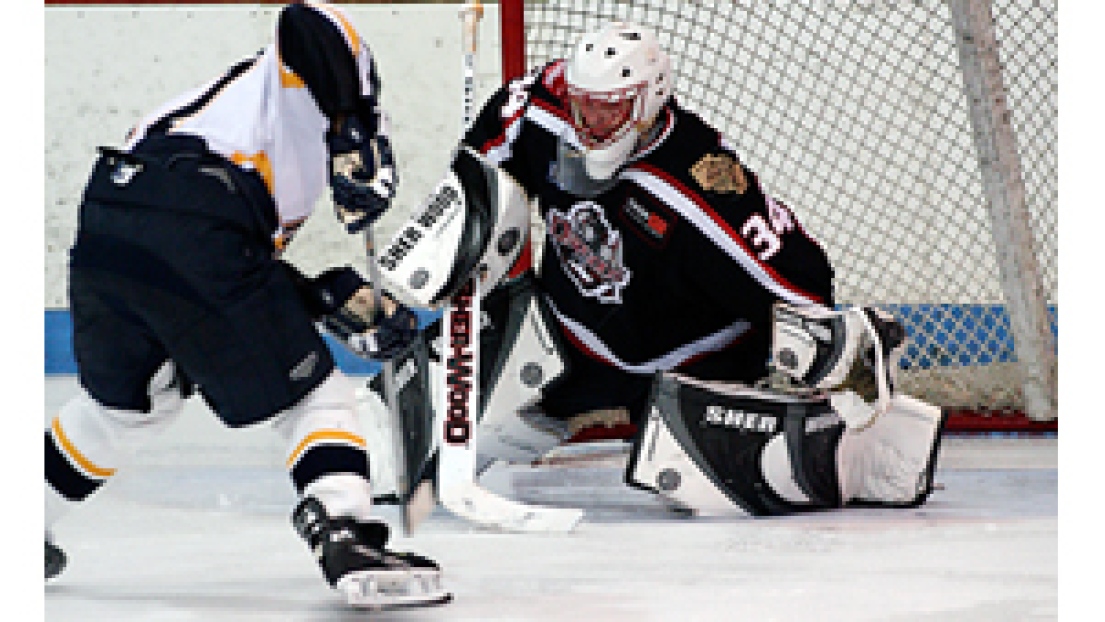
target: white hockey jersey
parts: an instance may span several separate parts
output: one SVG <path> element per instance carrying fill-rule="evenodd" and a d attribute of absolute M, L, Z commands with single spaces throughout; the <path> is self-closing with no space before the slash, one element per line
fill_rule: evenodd
<path fill-rule="evenodd" d="M 127 151 L 154 134 L 183 134 L 201 138 L 210 151 L 261 177 L 275 204 L 278 226 L 272 238 L 277 249 L 283 249 L 299 226 L 310 215 L 327 184 L 327 151 L 324 137 L 333 114 L 359 113 L 366 128 L 377 133 L 386 133 L 386 117 L 377 104 L 379 82 L 370 50 L 342 11 L 332 5 L 305 3 L 286 6 L 278 17 L 276 39 L 257 54 L 234 65 L 225 74 L 166 102 L 132 129 L 124 146 Z"/>

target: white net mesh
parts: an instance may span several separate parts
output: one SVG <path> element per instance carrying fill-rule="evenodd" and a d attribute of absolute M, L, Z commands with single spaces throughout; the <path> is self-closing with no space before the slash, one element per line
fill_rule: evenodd
<path fill-rule="evenodd" d="M 995 242 L 971 122 L 952 15 L 946 2 L 930 0 L 767 2 L 760 0 L 549 0 L 525 3 L 525 50 L 529 67 L 565 55 L 578 35 L 619 17 L 651 26 L 672 55 L 678 99 L 724 132 L 770 192 L 788 204 L 829 254 L 837 270 L 836 292 L 838 303 L 877 304 L 904 320 L 911 337 L 901 376 L 904 390 L 945 407 L 982 411 L 1024 411 L 1022 383 L 998 260 L 1001 244 Z M 1057 329 L 1057 8 L 1055 0 L 996 0 L 992 9 L 1008 106 L 1017 147 L 1040 281 L 1029 286 L 1045 297 L 1051 336 Z"/>

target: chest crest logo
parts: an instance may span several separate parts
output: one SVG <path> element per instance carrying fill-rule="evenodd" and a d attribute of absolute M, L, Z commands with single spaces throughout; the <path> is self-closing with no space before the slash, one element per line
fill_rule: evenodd
<path fill-rule="evenodd" d="M 748 182 L 741 166 L 733 157 L 727 155 L 709 154 L 704 156 L 691 167 L 690 171 L 693 178 L 704 190 L 720 193 L 729 193 L 742 194 L 748 189 Z"/>
<path fill-rule="evenodd" d="M 583 295 L 594 298 L 604 303 L 620 304 L 622 290 L 627 286 L 631 275 L 623 260 L 623 247 L 620 233 L 610 225 L 601 207 L 594 202 L 584 201 L 574 205 L 565 213 L 555 209 L 549 209 L 546 218 L 549 240 L 562 268 Z"/>

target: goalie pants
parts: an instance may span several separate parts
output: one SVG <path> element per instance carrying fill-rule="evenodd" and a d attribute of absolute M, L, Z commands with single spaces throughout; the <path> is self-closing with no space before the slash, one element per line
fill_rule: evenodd
<path fill-rule="evenodd" d="M 570 372 L 542 395 L 541 407 L 548 416 L 566 421 L 579 414 L 606 409 L 627 408 L 632 423 L 640 427 L 644 418 L 654 378 L 651 373 L 632 373 L 619 368 L 595 354 L 582 343 L 566 328 L 558 326 L 559 333 L 566 345 L 564 352 Z M 753 328 L 724 349 L 687 361 L 674 371 L 705 380 L 721 380 L 742 382 L 752 384 L 767 373 L 766 362 L 768 358 L 770 331 Z"/>

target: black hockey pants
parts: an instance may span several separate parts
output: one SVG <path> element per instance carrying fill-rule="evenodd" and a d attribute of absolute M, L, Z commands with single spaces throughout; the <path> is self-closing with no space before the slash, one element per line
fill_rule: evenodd
<path fill-rule="evenodd" d="M 334 370 L 333 358 L 281 264 L 275 259 L 270 236 L 275 224 L 275 211 L 261 182 L 218 157 L 205 152 L 190 139 L 161 139 L 156 148 L 136 149 L 134 155 L 108 152 L 96 162 L 82 201 L 78 231 L 70 256 L 70 302 L 74 324 L 74 346 L 80 382 L 93 398 L 108 407 L 144 411 L 150 407 L 146 389 L 151 376 L 165 360 L 171 358 L 227 426 L 242 426 L 263 420 L 295 404 Z"/>

